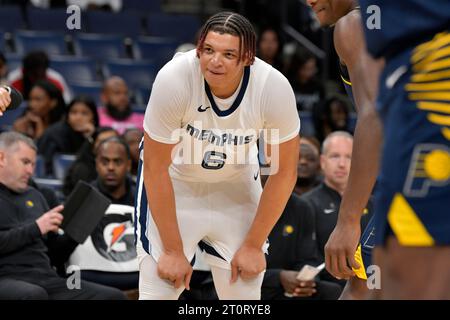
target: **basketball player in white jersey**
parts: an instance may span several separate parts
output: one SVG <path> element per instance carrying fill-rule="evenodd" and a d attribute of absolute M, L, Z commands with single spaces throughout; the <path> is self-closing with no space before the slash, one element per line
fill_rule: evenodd
<path fill-rule="evenodd" d="M 255 56 L 255 32 L 247 19 L 237 13 L 223 12 L 212 16 L 202 28 L 196 50 L 178 54 L 160 70 L 154 82 L 144 121 L 145 132 L 139 169 L 135 220 L 138 257 L 140 265 L 140 299 L 177 299 L 183 290 L 189 288 L 194 256 L 197 246 L 203 249 L 207 263 L 211 266 L 215 287 L 220 299 L 260 299 L 260 289 L 266 264 L 264 254 L 267 250 L 266 238 L 282 212 L 295 184 L 299 145 L 300 124 L 293 91 L 287 79 L 279 72 Z M 278 168 L 269 178 L 263 190 L 260 185 L 257 140 L 262 131 L 269 132 L 265 138 L 272 168 Z"/>

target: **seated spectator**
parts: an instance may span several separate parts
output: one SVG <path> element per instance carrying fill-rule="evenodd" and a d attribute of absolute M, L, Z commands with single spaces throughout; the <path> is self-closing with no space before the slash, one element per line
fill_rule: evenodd
<path fill-rule="evenodd" d="M 296 277 L 298 273 L 304 265 L 308 264 L 314 266 L 318 266 L 317 255 L 317 244 L 315 240 L 315 230 L 314 215 L 312 210 L 306 202 L 293 193 L 289 199 L 285 208 L 280 218 L 269 235 L 269 253 L 266 257 L 267 263 L 267 267 L 262 286 L 262 300 L 275 300 L 309 299 L 316 300 L 337 300 L 342 290 L 339 285 L 329 282 L 316 279 L 312 281 L 299 281 Z M 265 176 L 262 176 L 264 182 Z"/>
<path fill-rule="evenodd" d="M 93 182 L 91 184 L 109 198 L 115 204 L 120 204 L 134 206 L 135 185 L 130 178 L 129 174 L 131 167 L 131 154 L 128 146 L 120 137 L 112 137 L 100 142 L 96 152 L 96 169 L 99 177 Z"/>
<path fill-rule="evenodd" d="M 139 157 L 140 157 L 139 145 L 143 136 L 143 134 L 142 130 L 138 129 L 127 129 L 124 133 L 122 137 L 129 147 L 131 155 L 131 169 L 130 173 L 133 180 L 134 181 L 136 181 L 137 172 L 138 168 Z"/>
<path fill-rule="evenodd" d="M 44 80 L 40 80 L 34 84 L 30 92 L 28 106 L 23 115 L 16 119 L 13 125 L 14 130 L 26 135 L 36 141 L 41 137 L 46 129 L 51 125 L 61 120 L 65 113 L 66 106 L 60 90 L 51 82 Z"/>
<path fill-rule="evenodd" d="M 266 27 L 260 30 L 257 42 L 257 56 L 261 59 L 275 68 L 281 72 L 284 72 L 284 65 L 282 56 L 283 46 L 279 32 L 275 28 L 271 27 Z"/>
<path fill-rule="evenodd" d="M 113 76 L 105 81 L 102 91 L 101 98 L 103 105 L 99 110 L 100 126 L 109 126 L 116 130 L 119 134 L 123 134 L 126 129 L 131 128 L 137 128 L 143 130 L 143 123 L 144 115 L 132 111 L 130 103 L 128 87 L 123 79 L 117 76 Z"/>
<path fill-rule="evenodd" d="M 70 259 L 70 263 L 80 266 L 82 279 L 115 287 L 124 290 L 137 289 L 139 278 L 137 256 L 134 245 L 134 233 L 132 216 L 134 212 L 134 203 L 135 187 L 128 175 L 131 165 L 130 152 L 128 146 L 121 138 L 112 137 L 101 142 L 98 147 L 96 155 L 96 166 L 98 174 L 98 178 L 90 184 L 111 200 L 112 204 L 89 238 L 75 250 Z M 107 248 L 98 247 L 99 242 L 105 244 Z M 102 259 L 97 259 L 99 249 Z M 119 237 L 113 232 L 118 232 Z"/>
<path fill-rule="evenodd" d="M 291 58 L 290 65 L 287 74 L 295 94 L 297 103 L 297 109 L 300 111 L 311 111 L 325 98 L 325 90 L 322 84 L 317 78 L 317 60 L 315 56 L 304 50 L 298 50 Z"/>
<path fill-rule="evenodd" d="M 47 54 L 43 51 L 34 51 L 27 54 L 24 58 L 21 67 L 11 71 L 8 75 L 8 83 L 21 92 L 25 100 L 29 100 L 31 90 L 35 83 L 40 80 L 46 80 L 52 83 L 62 92 L 65 102 L 69 103 L 72 98 L 72 94 L 65 80 L 61 74 L 49 67 L 49 60 Z"/>
<path fill-rule="evenodd" d="M 49 210 L 47 203 L 41 194 L 35 189 L 28 186 L 28 182 L 33 173 L 36 156 L 36 146 L 32 140 L 16 132 L 5 132 L 0 135 L 0 204 L 2 211 L 0 218 L 0 299 L 37 299 L 48 300 L 83 299 L 124 299 L 124 295 L 119 290 L 81 280 L 79 290 L 70 290 L 65 279 L 57 275 L 52 267 L 48 254 L 48 242 L 53 241 L 58 241 L 59 237 L 56 233 L 63 219 L 61 212 L 63 208 L 61 205 Z"/>
<path fill-rule="evenodd" d="M 37 142 L 39 154 L 43 154 L 47 175 L 51 175 L 53 172 L 52 166 L 53 158 L 56 154 L 76 154 L 86 140 L 92 139 L 92 135 L 99 123 L 97 111 L 95 103 L 92 99 L 84 96 L 79 96 L 70 103 L 67 109 L 67 113 L 65 120 L 54 124 L 47 129 L 41 138 Z"/>
<path fill-rule="evenodd" d="M 320 153 L 321 145 L 319 141 L 313 136 L 301 136 L 300 139 L 300 143 L 303 143 L 311 145 L 319 155 Z"/>
<path fill-rule="evenodd" d="M 316 108 L 313 112 L 313 119 L 316 137 L 321 143 L 331 132 L 338 131 L 345 131 L 351 133 L 350 127 L 349 108 L 345 100 L 337 96 L 335 96 L 326 100 Z"/>
<path fill-rule="evenodd" d="M 113 129 L 109 127 L 98 127 L 94 133 L 91 140 L 85 141 L 81 147 L 73 164 L 69 168 L 64 181 L 63 194 L 67 196 L 73 189 L 79 180 L 87 182 L 91 182 L 97 178 L 97 174 L 95 162 L 95 151 L 100 143 L 102 141 L 114 136 L 118 136 L 117 132 Z"/>
<path fill-rule="evenodd" d="M 320 163 L 324 178 L 324 181 L 318 186 L 302 196 L 311 206 L 315 215 L 316 232 L 319 254 L 319 263 L 324 262 L 324 248 L 327 241 L 337 222 L 338 215 L 341 199 L 344 191 L 347 185 L 351 162 L 353 138 L 348 132 L 338 131 L 330 134 L 325 140 L 322 147 L 322 154 L 320 157 Z M 345 281 L 338 280 L 331 276 L 328 272 L 324 271 L 322 274 L 322 278 L 345 285 Z M 365 213 L 361 221 L 361 230 L 364 230 L 365 226 L 368 222 L 370 215 Z M 371 203 L 369 202 L 366 213 L 371 213 Z"/>
<path fill-rule="evenodd" d="M 311 144 L 300 141 L 300 153 L 297 172 L 298 172 L 297 181 L 293 191 L 299 196 L 302 194 L 307 192 L 317 186 L 320 182 L 320 170 L 319 153 L 317 149 Z"/>

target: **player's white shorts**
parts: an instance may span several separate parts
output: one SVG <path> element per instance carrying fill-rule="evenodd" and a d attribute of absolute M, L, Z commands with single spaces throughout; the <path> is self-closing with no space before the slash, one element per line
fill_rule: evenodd
<path fill-rule="evenodd" d="M 241 246 L 255 216 L 262 190 L 258 172 L 255 168 L 254 172 L 250 170 L 231 181 L 220 182 L 216 183 L 190 182 L 172 179 L 175 196 L 178 226 L 183 243 L 185 255 L 190 262 L 193 258 L 198 244 L 205 252 L 205 260 L 209 265 L 231 270 L 230 263 L 235 253 Z M 138 175 L 136 202 L 136 215 L 135 219 L 136 229 L 137 252 L 139 263 L 149 253 L 157 262 L 162 252 L 162 245 L 158 230 L 153 220 L 148 205 L 142 175 Z M 267 254 L 268 242 L 261 249 Z"/>

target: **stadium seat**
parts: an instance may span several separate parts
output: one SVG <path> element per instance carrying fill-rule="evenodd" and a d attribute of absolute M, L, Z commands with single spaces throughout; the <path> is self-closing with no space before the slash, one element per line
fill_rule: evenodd
<path fill-rule="evenodd" d="M 137 61 L 126 59 L 121 59 L 107 62 L 104 67 L 104 74 L 106 78 L 116 75 L 122 77 L 126 82 L 128 86 L 132 89 L 140 87 L 146 87 L 150 88 L 154 80 L 156 69 L 155 64 L 149 61 Z"/>
<path fill-rule="evenodd" d="M 127 1 L 123 1 L 123 5 L 122 10 L 124 11 L 143 12 L 147 14 L 148 13 L 156 13 L 161 12 L 161 0 L 141 1 L 143 0 L 125 0 Z"/>
<path fill-rule="evenodd" d="M 160 37 L 146 37 L 142 36 L 135 39 L 133 47 L 134 54 L 136 59 L 141 59 L 154 60 L 158 68 L 160 68 L 173 57 L 176 49 L 180 43 L 175 39 Z"/>
<path fill-rule="evenodd" d="M 30 30 L 38 30 L 42 31 L 47 30 L 58 31 L 68 33 L 72 32 L 77 33 L 86 31 L 86 24 L 83 20 L 84 16 L 84 12 L 81 16 L 80 29 L 76 29 L 72 30 L 68 29 L 67 24 L 67 19 L 71 16 L 66 11 L 66 9 L 42 9 L 29 6 L 27 9 L 28 24 Z"/>
<path fill-rule="evenodd" d="M 76 155 L 66 154 L 56 154 L 53 158 L 53 173 L 55 178 L 61 180 L 65 178 L 66 173 L 70 166 L 75 160 L 76 159 Z"/>
<path fill-rule="evenodd" d="M 0 130 L 3 131 L 8 131 L 12 129 L 12 126 L 15 120 L 23 114 L 27 106 L 27 105 L 24 101 L 20 106 L 15 109 L 11 109 L 4 113 L 4 115 L 0 117 Z"/>
<path fill-rule="evenodd" d="M 63 181 L 58 179 L 42 178 L 37 177 L 33 179 L 36 184 L 40 187 L 45 187 L 53 190 L 55 193 L 59 201 L 62 202 L 64 199 L 64 195 L 62 192 L 63 185 Z"/>
<path fill-rule="evenodd" d="M 137 105 L 132 105 L 132 110 L 133 112 L 145 114 L 146 109 L 147 105 L 145 104 L 141 104 Z"/>
<path fill-rule="evenodd" d="M 356 112 L 351 112 L 349 115 L 349 128 L 351 132 L 354 132 L 356 125 L 357 116 Z"/>
<path fill-rule="evenodd" d="M 63 55 L 68 53 L 64 34 L 55 32 L 29 31 L 19 31 L 15 33 L 15 41 L 16 49 L 17 53 L 22 54 L 26 54 L 31 51 L 41 50 L 45 51 L 49 55 Z"/>
<path fill-rule="evenodd" d="M 176 39 L 181 42 L 188 42 L 195 43 L 196 34 L 200 27 L 201 27 L 199 19 L 195 16 L 191 15 L 179 15 L 157 14 L 149 14 L 147 17 L 147 31 L 150 36 L 167 37 Z"/>
<path fill-rule="evenodd" d="M 99 11 L 94 10 L 88 11 L 83 12 L 83 17 L 86 17 L 88 28 L 89 33 L 118 34 L 128 36 L 137 36 L 142 33 L 142 29 L 141 16 L 133 12 L 127 12 L 115 13 Z M 141 2 L 147 2 L 146 0 Z"/>
<path fill-rule="evenodd" d="M 84 82 L 80 83 L 70 83 L 70 88 L 71 86 L 72 91 L 75 96 L 80 95 L 85 95 L 89 96 L 95 100 L 97 106 L 101 106 L 101 102 L 100 95 L 101 97 L 102 86 L 103 86 L 101 82 Z"/>
<path fill-rule="evenodd" d="M 140 105 L 144 105 L 146 106 L 149 100 L 150 95 L 151 91 L 151 87 L 138 87 L 134 89 L 134 93 L 136 98 L 136 102 L 140 104 Z"/>
<path fill-rule="evenodd" d="M 314 136 L 315 134 L 315 130 L 311 112 L 307 111 L 302 111 L 298 113 L 301 120 L 301 136 Z"/>
<path fill-rule="evenodd" d="M 102 61 L 106 59 L 111 59 L 126 58 L 126 53 L 125 46 L 123 37 L 119 35 L 90 34 L 89 34 L 77 34 L 74 39 L 75 51 L 77 55 L 91 58 L 98 61 Z"/>
<path fill-rule="evenodd" d="M 5 57 L 7 61 L 8 71 L 10 72 L 15 69 L 21 67 L 22 63 L 23 56 L 19 54 L 7 53 L 5 53 Z"/>
<path fill-rule="evenodd" d="M 19 6 L 8 6 L 2 5 L 0 11 L 0 29 L 4 31 L 12 32 L 16 30 L 25 28 L 25 21 L 22 15 L 21 10 Z"/>
<path fill-rule="evenodd" d="M 46 174 L 45 173 L 45 162 L 43 156 L 38 154 L 36 158 L 34 176 L 38 178 L 45 178 Z"/>
<path fill-rule="evenodd" d="M 5 33 L 2 31 L 0 31 L 0 51 L 3 52 L 5 51 Z"/>
<path fill-rule="evenodd" d="M 68 82 L 91 82 L 101 80 L 97 73 L 96 63 L 92 59 L 88 58 L 65 56 L 58 56 L 60 57 L 53 56 L 50 60 L 50 67 L 56 70 L 62 74 Z"/>

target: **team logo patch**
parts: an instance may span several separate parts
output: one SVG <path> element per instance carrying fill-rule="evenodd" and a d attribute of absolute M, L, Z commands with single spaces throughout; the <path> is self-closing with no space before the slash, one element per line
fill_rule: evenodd
<path fill-rule="evenodd" d="M 283 229 L 283 236 L 288 236 L 294 232 L 294 229 L 292 225 L 285 225 Z"/>
<path fill-rule="evenodd" d="M 27 200 L 25 204 L 26 206 L 26 207 L 30 208 L 34 207 L 34 203 L 30 200 Z"/>
<path fill-rule="evenodd" d="M 404 195 L 411 197 L 425 197 L 428 193 L 430 187 L 442 187 L 450 183 L 450 150 L 446 145 L 430 144 L 421 144 L 416 146 L 413 153 L 404 188 Z"/>

